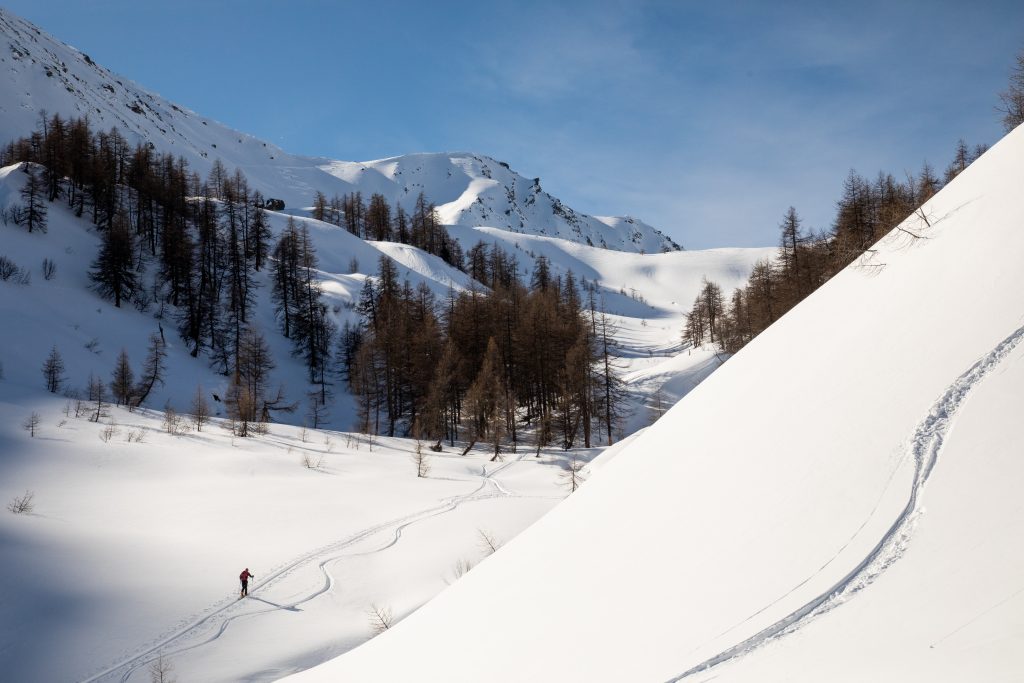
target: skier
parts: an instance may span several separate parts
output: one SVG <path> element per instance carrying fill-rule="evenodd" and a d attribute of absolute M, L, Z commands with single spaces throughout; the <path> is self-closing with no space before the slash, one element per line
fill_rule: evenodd
<path fill-rule="evenodd" d="M 248 568 L 244 568 L 246 569 L 240 574 L 239 578 L 241 583 L 241 587 L 240 598 L 248 596 L 248 582 L 250 578 L 255 579 L 254 575 L 250 573 Z"/>

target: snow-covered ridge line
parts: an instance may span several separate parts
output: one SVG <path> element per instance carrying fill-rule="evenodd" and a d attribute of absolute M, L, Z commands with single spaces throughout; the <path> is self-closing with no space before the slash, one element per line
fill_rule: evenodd
<path fill-rule="evenodd" d="M 915 429 L 906 454 L 913 456 L 915 471 L 908 501 L 888 530 L 872 550 L 856 567 L 827 590 L 780 620 L 732 647 L 700 663 L 668 681 L 674 683 L 708 670 L 751 651 L 773 638 L 787 634 L 800 627 L 801 623 L 831 609 L 869 585 L 902 556 L 911 538 L 913 524 L 919 512 L 919 497 L 935 465 L 955 416 L 969 394 L 1024 338 L 1024 327 L 1020 327 L 957 378 L 931 407 L 928 414 Z"/>
<path fill-rule="evenodd" d="M 392 205 L 398 204 L 410 212 L 420 192 L 436 204 L 444 222 L 455 225 L 496 227 L 524 234 L 542 234 L 617 250 L 652 253 L 678 250 L 680 246 L 652 226 L 630 217 L 596 217 L 575 210 L 541 188 L 539 178 L 528 179 L 512 170 L 508 164 L 480 154 L 460 152 L 419 153 L 363 162 L 341 161 L 291 154 L 273 144 L 238 131 L 174 103 L 102 67 L 84 53 L 53 38 L 35 26 L 0 7 L 0 58 L 4 67 L 0 85 L 0 144 L 28 134 L 37 126 L 39 111 L 68 118 L 87 117 L 96 129 L 118 128 L 131 143 L 151 144 L 158 151 L 184 157 L 192 169 L 205 177 L 216 159 L 245 173 L 251 187 L 270 197 L 283 199 L 290 209 L 312 207 L 317 191 L 329 197 L 361 191 L 365 202 L 374 193 L 383 194 Z"/>

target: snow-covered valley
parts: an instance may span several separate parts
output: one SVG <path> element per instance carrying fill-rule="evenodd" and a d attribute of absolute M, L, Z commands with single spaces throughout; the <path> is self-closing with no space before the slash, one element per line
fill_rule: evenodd
<path fill-rule="evenodd" d="M 291 680 L 397 680 L 414 675 L 449 680 L 636 680 L 853 681 L 1018 680 L 1021 673 L 1023 557 L 1014 541 L 1024 529 L 1024 518 L 1014 487 L 1021 475 L 1018 413 L 1024 389 L 1021 300 L 1022 208 L 1015 198 L 1024 170 L 1024 128 L 1011 133 L 868 253 L 792 310 L 620 451 L 585 486 L 476 571 L 380 638 Z"/>
<path fill-rule="evenodd" d="M 1016 490 L 1024 474 L 1019 414 L 1024 404 L 1024 231 L 1019 189 L 1024 179 L 1024 128 L 1012 132 L 953 179 L 926 205 L 734 355 L 682 342 L 683 320 L 707 279 L 731 293 L 777 248 L 685 250 L 639 219 L 582 215 L 495 159 L 476 153 L 412 154 L 362 163 L 296 156 L 173 104 L 0 8 L 0 143 L 30 134 L 43 110 L 122 129 L 130 144 L 179 155 L 204 177 L 217 158 L 286 208 L 266 211 L 269 243 L 279 243 L 292 224 L 309 233 L 325 315 L 335 330 L 370 327 L 360 299 L 381 280 L 381 263 L 432 298 L 443 321 L 460 294 L 493 291 L 438 255 L 404 242 L 364 239 L 338 224 L 314 219 L 314 195 L 376 194 L 411 214 L 421 193 L 436 205 L 437 220 L 467 255 L 478 243 L 507 256 L 522 284 L 546 267 L 558 285 L 576 281 L 614 330 L 610 357 L 626 396 L 611 441 L 601 429 L 565 447 L 540 433 L 544 421 L 523 404 L 508 411 L 519 430 L 496 450 L 464 425 L 458 439 L 415 440 L 415 417 L 400 419 L 394 437 L 368 434 L 355 384 L 342 379 L 340 349 L 317 409 L 311 372 L 283 332 L 271 266 L 253 272 L 250 328 L 262 332 L 272 363 L 265 383 L 298 409 L 275 413 L 265 432 L 239 436 L 231 401 L 233 374 L 213 357 L 213 345 L 192 347 L 178 331 L 188 312 L 154 284 L 162 275 L 156 249 L 136 261 L 143 294 L 116 307 L 90 277 L 106 231 L 61 198 L 49 203 L 46 231 L 25 229 L 25 183 L 40 167 L 23 161 L 0 169 L 0 504 L 0 596 L 0 680 L 23 681 L 466 681 L 1016 681 L 1024 677 L 1024 556 L 1015 540 L 1024 532 L 1024 507 Z M 98 404 L 89 385 L 112 382 L 122 350 L 138 370 L 157 339 L 167 368 L 138 407 Z M 44 365 L 56 350 L 63 361 L 58 390 L 50 391 Z M 250 596 L 240 599 L 238 573 L 251 570 Z M 194 419 L 196 396 L 209 403 L 205 422 Z M 507 335 L 531 333 L 524 315 Z M 227 199 L 210 200 L 223 217 Z"/>
<path fill-rule="evenodd" d="M 415 441 L 354 435 L 355 414 L 351 399 L 340 385 L 327 413 L 327 430 L 310 430 L 301 438 L 304 411 L 282 416 L 265 437 L 238 440 L 226 427 L 224 406 L 209 397 L 216 420 L 199 431 L 168 435 L 160 410 L 111 408 L 109 416 L 91 423 L 87 406 L 75 418 L 75 400 L 46 393 L 40 368 L 53 346 L 59 349 L 67 368 L 65 388 L 83 393 L 89 374 L 108 378 L 122 347 L 136 363 L 145 356 L 149 335 L 165 333 L 168 373 L 146 405 L 186 413 L 199 386 L 207 397 L 225 396 L 228 380 L 177 338 L 172 315 L 154 320 L 157 309 L 116 308 L 89 288 L 88 270 L 99 241 L 93 228 L 58 203 L 50 207 L 47 233 L 29 233 L 15 224 L 0 227 L 4 255 L 32 275 L 28 284 L 1 282 L 0 310 L 9 324 L 0 329 L 3 452 L 0 496 L 7 502 L 31 490 L 35 495 L 35 513 L 0 518 L 5 547 L 13 561 L 0 568 L 10 618 L 3 621 L 0 668 L 21 680 L 145 680 L 153 657 L 164 653 L 184 680 L 272 680 L 347 651 L 373 635 L 368 612 L 375 604 L 401 619 L 454 581 L 460 564 L 480 561 L 481 530 L 504 542 L 541 517 L 569 492 L 562 478 L 573 457 L 588 461 L 598 450 L 544 449 L 539 459 L 529 447 L 494 464 L 484 448 L 460 457 L 461 446 L 430 455 L 430 475 L 418 479 L 411 457 Z M 635 398 L 623 434 L 644 426 L 719 365 L 712 349 L 683 349 L 678 337 L 681 316 L 705 275 L 736 285 L 769 250 L 735 249 L 644 255 L 618 252 L 494 229 L 454 228 L 452 234 L 465 243 L 493 242 L 530 264 L 543 254 L 561 275 L 572 271 L 598 284 L 619 327 L 620 355 Z M 382 255 L 394 260 L 402 277 L 428 286 L 438 297 L 473 284 L 466 274 L 407 244 L 366 242 L 333 225 L 298 217 L 310 230 L 320 256 L 319 276 L 337 324 L 359 317 L 351 306 Z M 277 365 L 271 375 L 294 401 L 305 396 L 306 372 L 279 332 L 265 279 L 255 309 Z M 16 204 L 25 175 L 18 166 L 0 170 L 0 203 Z M 236 605 L 233 590 L 238 563 L 248 564 L 257 577 L 252 599 Z M 32 412 L 41 418 L 35 439 L 21 428 Z M 44 279 L 38 265 L 46 258 L 57 264 L 53 279 Z M 269 212 L 271 229 L 277 235 L 289 216 Z M 67 656 L 50 658 L 47 645 L 59 641 Z M 354 259 L 364 272 L 349 272 Z"/>

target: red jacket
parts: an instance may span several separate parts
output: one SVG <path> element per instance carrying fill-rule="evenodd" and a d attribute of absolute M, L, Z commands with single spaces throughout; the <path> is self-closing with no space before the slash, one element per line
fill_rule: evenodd
<path fill-rule="evenodd" d="M 254 578 L 254 575 L 250 574 L 248 570 L 246 568 L 240 575 L 240 580 L 244 582 L 248 580 L 250 578 Z"/>

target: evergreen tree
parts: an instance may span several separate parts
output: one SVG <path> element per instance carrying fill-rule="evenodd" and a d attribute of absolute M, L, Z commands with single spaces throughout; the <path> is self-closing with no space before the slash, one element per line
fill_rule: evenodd
<path fill-rule="evenodd" d="M 283 335 L 287 338 L 292 338 L 295 321 L 300 302 L 299 280 L 300 242 L 298 227 L 293 218 L 289 217 L 287 224 L 274 248 L 272 270 L 272 296 L 276 306 L 276 312 L 281 322 Z"/>
<path fill-rule="evenodd" d="M 45 200 L 46 186 L 38 167 L 33 164 L 27 164 L 23 167 L 27 178 L 20 192 L 24 207 L 24 222 L 29 233 L 36 231 L 45 233 L 47 229 L 47 208 Z"/>
<path fill-rule="evenodd" d="M 164 343 L 159 334 L 150 334 L 146 358 L 143 365 L 142 374 L 135 390 L 135 405 L 140 405 L 144 403 L 153 389 L 158 385 L 162 386 L 164 382 L 166 351 Z"/>
<path fill-rule="evenodd" d="M 57 393 L 60 389 L 63 383 L 65 366 L 61 356 L 56 346 L 54 346 L 44 363 L 42 369 L 47 390 L 52 393 Z"/>
<path fill-rule="evenodd" d="M 267 387 L 269 380 L 269 372 L 275 367 L 267 344 L 261 333 L 253 328 L 248 328 L 244 333 L 229 387 L 226 402 L 234 433 L 238 436 L 249 437 L 255 424 L 264 424 L 270 420 L 270 412 L 281 399 L 280 394 L 274 401 L 267 398 Z"/>
<path fill-rule="evenodd" d="M 133 406 L 134 375 L 126 349 L 122 349 L 117 358 L 110 383 L 110 388 L 117 405 Z"/>
<path fill-rule="evenodd" d="M 257 192 L 254 196 L 255 207 L 253 212 L 250 237 L 247 243 L 249 250 L 247 257 L 251 259 L 253 270 L 258 272 L 263 268 L 269 252 L 269 242 L 272 235 L 268 224 L 266 211 L 262 208 L 263 202 L 262 196 Z"/>
<path fill-rule="evenodd" d="M 137 287 L 133 238 L 131 231 L 123 214 L 119 214 L 110 227 L 103 233 L 101 247 L 97 258 L 93 263 L 90 277 L 99 293 L 106 298 L 113 298 L 115 307 L 120 307 L 122 301 L 132 297 Z"/>

